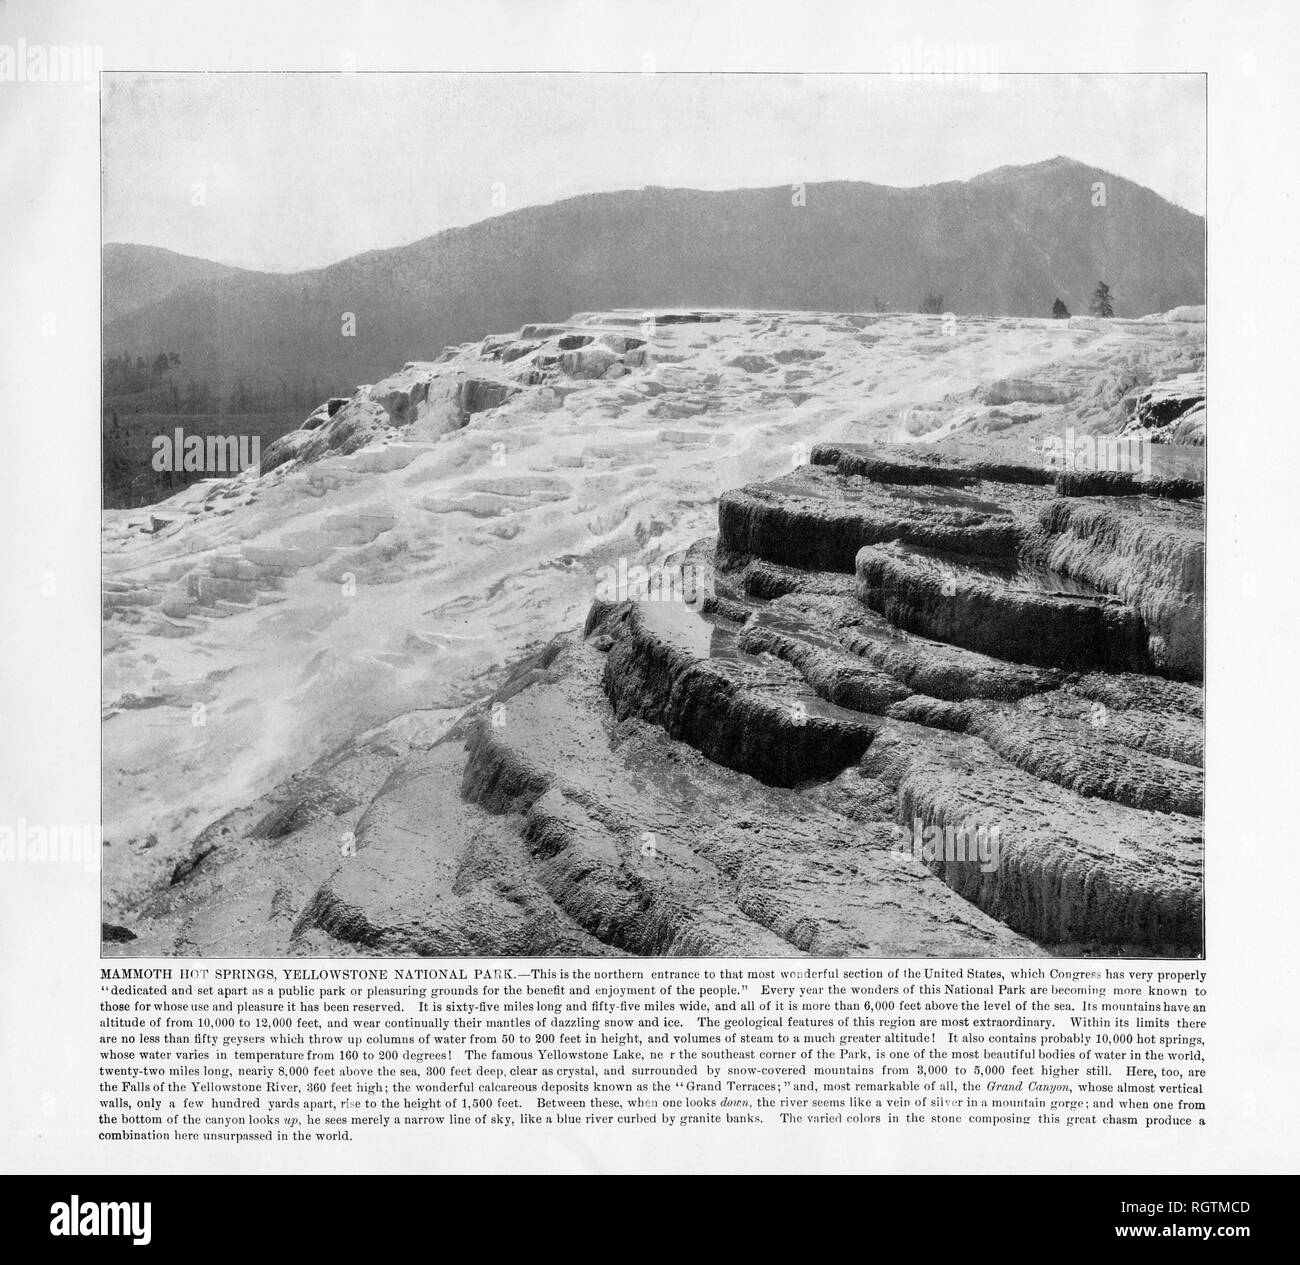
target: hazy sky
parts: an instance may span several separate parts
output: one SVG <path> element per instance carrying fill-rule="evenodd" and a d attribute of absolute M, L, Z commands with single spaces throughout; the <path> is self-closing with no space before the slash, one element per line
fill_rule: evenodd
<path fill-rule="evenodd" d="M 719 189 L 844 179 L 908 186 L 965 178 L 997 166 L 1039 161 L 1059 153 L 1132 179 L 1199 214 L 1205 211 L 1205 94 L 1202 76 L 998 76 L 995 82 L 908 82 L 890 76 L 434 74 L 200 74 L 107 76 L 103 108 L 103 240 L 145 243 L 242 266 L 285 271 L 320 266 L 362 251 L 403 244 L 449 227 L 582 192 L 659 185 Z"/>

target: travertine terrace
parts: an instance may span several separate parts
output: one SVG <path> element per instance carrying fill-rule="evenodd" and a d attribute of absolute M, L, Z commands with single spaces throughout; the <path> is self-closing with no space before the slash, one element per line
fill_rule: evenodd
<path fill-rule="evenodd" d="M 1032 956 L 1056 952 L 1198 955 L 1202 916 L 1204 447 L 1154 444 L 1145 469 L 1101 472 L 1047 461 L 1054 437 L 1161 431 L 1203 444 L 1203 309 L 1136 323 L 772 312 L 592 313 L 455 348 L 324 406 L 264 456 L 262 472 L 198 485 L 148 511 L 105 514 L 105 913 L 114 952 L 180 954 L 322 953 Z M 913 839 L 996 829 L 997 858 L 923 854 Z M 608 577 L 646 565 L 687 576 L 676 593 L 609 592 Z"/>

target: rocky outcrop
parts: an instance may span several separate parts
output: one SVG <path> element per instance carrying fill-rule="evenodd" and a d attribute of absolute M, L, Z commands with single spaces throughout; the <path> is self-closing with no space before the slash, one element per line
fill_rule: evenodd
<path fill-rule="evenodd" d="M 1166 478 L 1149 477 L 1124 471 L 1100 470 L 1062 471 L 1056 476 L 1055 487 L 1060 496 L 1123 496 L 1142 495 L 1178 499 L 1204 497 L 1205 487 L 1202 479 L 1172 477 Z"/>
<path fill-rule="evenodd" d="M 467 799 L 497 814 L 512 814 L 546 888 L 566 913 L 597 939 L 629 952 L 701 956 L 873 955 L 899 951 L 980 955 L 1034 953 L 1033 945 L 959 900 L 898 845 L 891 822 L 858 823 L 797 794 L 721 768 L 641 717 L 611 717 L 603 693 L 622 669 L 600 661 L 604 632 L 587 639 L 562 638 L 480 718 L 469 742 L 464 788 Z"/>
<path fill-rule="evenodd" d="M 1133 609 L 1106 593 L 1069 592 L 1063 582 L 1049 574 L 1038 576 L 995 559 L 956 559 L 951 555 L 898 543 L 859 550 L 856 567 L 861 601 L 901 629 L 1022 663 L 1079 669 L 1141 670 L 1147 666 L 1144 627 Z"/>
<path fill-rule="evenodd" d="M 629 369 L 648 367 L 646 339 L 598 327 L 586 333 L 567 325 L 527 325 L 516 335 L 493 336 L 471 345 L 483 373 L 468 373 L 448 366 L 453 359 L 464 360 L 465 347 L 449 347 L 434 361 L 408 363 L 402 370 L 378 383 L 361 387 L 351 398 L 335 397 L 320 406 L 296 429 L 273 442 L 262 457 L 259 473 L 268 474 L 291 462 L 304 466 L 330 456 L 349 456 L 370 445 L 404 439 L 425 443 L 467 425 L 477 414 L 502 408 L 528 388 L 548 388 L 553 399 L 580 383 L 623 376 Z M 721 320 L 720 314 L 648 313 L 637 321 L 673 324 L 686 320 Z"/>
<path fill-rule="evenodd" d="M 1036 956 L 1038 946 L 970 904 L 900 845 L 901 832 L 887 815 L 849 815 L 796 790 L 768 785 L 712 762 L 654 722 L 612 715 L 606 696 L 608 634 L 567 634 L 518 666 L 489 703 L 471 710 L 444 738 L 424 748 L 384 732 L 335 753 L 306 781 L 298 781 L 203 832 L 170 885 L 140 911 L 139 939 L 112 945 L 123 953 L 224 953 L 238 943 L 266 954 L 542 956 Z"/>
<path fill-rule="evenodd" d="M 896 540 L 940 549 L 989 556 L 1015 556 L 1026 528 L 1006 507 L 963 492 L 873 484 L 874 496 L 867 498 L 852 495 L 853 486 L 838 474 L 822 466 L 808 466 L 782 478 L 724 494 L 719 504 L 719 550 L 735 557 L 753 557 L 806 570 L 853 572 L 859 548 Z"/>
<path fill-rule="evenodd" d="M 364 734 L 286 781 L 232 814 L 222 800 L 213 826 L 138 852 L 162 880 L 106 908 L 104 921 L 137 937 L 109 942 L 111 953 L 522 955 L 991 955 L 1200 953 L 1203 766 L 1204 452 L 1157 444 L 1137 467 L 1115 470 L 1046 460 L 1046 441 L 1068 433 L 1058 404 L 1016 411 L 1017 438 L 980 430 L 982 387 L 923 402 L 941 434 L 958 420 L 962 438 L 927 444 L 821 442 L 807 465 L 772 479 L 792 441 L 890 434 L 898 408 L 826 396 L 834 408 L 791 410 L 788 384 L 819 393 L 860 364 L 862 327 L 875 323 L 873 351 L 939 340 L 921 319 L 624 311 L 477 340 L 322 406 L 285 444 L 278 468 L 193 488 L 137 547 L 149 563 L 104 578 L 109 636 L 193 636 L 200 656 L 264 630 L 269 666 L 228 691 L 215 665 L 201 694 L 168 674 L 118 678 L 105 710 L 118 728 L 220 698 L 222 725 L 282 665 L 288 636 L 333 697 L 387 689 L 382 711 L 329 735 Z M 717 532 L 663 563 L 689 566 L 696 580 L 678 591 L 608 596 L 596 569 L 645 559 L 708 529 L 716 505 Z M 1142 324 L 1130 338 L 1160 343 L 1160 367 L 1128 392 L 1171 374 L 1184 331 Z M 589 610 L 586 626 L 520 663 L 496 691 L 506 663 Z M 1044 369 L 1054 391 L 1076 394 L 1092 363 L 1081 356 L 1074 370 Z M 1025 378 L 1032 329 L 1020 360 L 987 348 L 1000 373 Z M 466 664 L 454 696 L 428 697 L 452 678 L 453 652 Z M 638 336 L 653 323 L 681 326 L 671 338 Z M 418 710 L 371 732 L 414 697 Z"/>
<path fill-rule="evenodd" d="M 1157 444 L 1205 446 L 1206 440 L 1206 389 L 1204 372 L 1184 374 L 1155 383 L 1137 395 L 1131 418 L 1122 433 L 1127 436 L 1141 436 Z"/>
<path fill-rule="evenodd" d="M 456 400 L 461 415 L 466 421 L 475 414 L 486 410 L 498 408 L 519 392 L 519 387 L 515 385 L 496 381 L 472 378 L 460 383 L 457 389 Z"/>
<path fill-rule="evenodd" d="M 433 747 L 391 762 L 354 827 L 355 847 L 295 901 L 287 888 L 267 932 L 295 951 L 511 954 L 1033 956 L 1045 950 L 1197 955 L 1202 935 L 1203 728 L 1195 613 L 1203 593 L 1199 500 L 1143 496 L 1065 496 L 1013 460 L 980 463 L 954 450 L 819 450 L 816 465 L 722 498 L 718 534 L 671 561 L 697 577 L 670 600 L 596 601 L 582 633 L 558 637 Z M 291 847 L 357 798 L 354 782 L 323 776 L 260 807 L 242 829 L 262 846 Z M 220 891 L 222 869 L 241 860 L 220 834 L 200 838 L 158 909 L 185 909 L 188 890 Z M 146 952 L 154 945 L 147 917 L 138 939 L 120 952 Z"/>
<path fill-rule="evenodd" d="M 1194 681 L 1203 675 L 1205 544 L 1203 503 L 1199 502 L 1126 497 L 1122 498 L 1061 498 L 1044 505 L 1034 532 L 1025 540 L 1024 557 L 1052 571 L 1063 573 L 1120 599 L 1140 616 L 1147 635 L 1147 654 L 1155 670 Z"/>
<path fill-rule="evenodd" d="M 1198 820 L 1177 814 L 1142 811 L 1058 787 L 999 759 L 982 740 L 950 735 L 928 728 L 893 725 L 881 731 L 863 763 L 861 772 L 882 782 L 897 794 L 899 817 L 930 827 L 999 828 L 1000 863 L 990 870 L 962 857 L 937 857 L 933 868 L 954 889 L 981 908 L 1043 943 L 1126 945 L 1185 952 L 1198 950 L 1202 938 L 1201 839 Z"/>
<path fill-rule="evenodd" d="M 996 828 L 1002 853 L 996 867 L 940 848 L 930 867 L 967 900 L 1040 943 L 1181 953 L 1199 952 L 1201 929 L 1200 815 L 1203 803 L 1199 646 L 1203 625 L 1203 509 L 1197 499 L 1139 495 L 1088 497 L 1077 483 L 1058 497 L 1059 475 L 1019 463 L 983 463 L 942 448 L 920 451 L 826 445 L 815 453 L 813 468 L 724 497 L 719 517 L 717 593 L 701 610 L 640 604 L 594 607 L 587 634 L 607 645 L 604 684 L 617 716 L 636 715 L 715 761 L 862 819 L 891 820 L 917 837 L 930 830 L 967 839 Z M 857 585 L 850 591 L 840 576 L 852 557 Z"/>
<path fill-rule="evenodd" d="M 679 604 L 645 602 L 611 607 L 597 603 L 588 619 L 586 633 L 612 638 L 603 681 L 617 720 L 634 715 L 662 726 L 671 737 L 687 742 L 715 762 L 748 773 L 771 785 L 791 786 L 836 773 L 860 757 L 869 744 L 873 726 L 867 717 L 822 698 L 793 668 L 747 656 L 735 646 L 737 625 L 719 615 L 697 615 Z"/>
<path fill-rule="evenodd" d="M 924 448 L 906 449 L 853 445 L 820 444 L 814 448 L 810 458 L 813 465 L 832 467 L 841 476 L 866 478 L 876 483 L 939 487 L 969 488 L 982 481 L 1002 483 L 1050 484 L 1056 476 L 1048 468 L 1007 461 L 992 461 L 986 458 L 966 456 L 949 444 L 943 451 L 928 451 Z"/>

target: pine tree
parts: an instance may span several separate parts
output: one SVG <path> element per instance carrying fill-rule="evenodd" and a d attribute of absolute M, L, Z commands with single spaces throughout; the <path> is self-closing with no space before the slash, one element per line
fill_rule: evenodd
<path fill-rule="evenodd" d="M 1052 317 L 1058 319 L 1070 318 L 1070 313 L 1064 302 L 1058 296 L 1054 302 L 1052 309 Z"/>
<path fill-rule="evenodd" d="M 1111 300 L 1109 286 L 1103 281 L 1098 281 L 1089 310 L 1091 315 L 1106 318 L 1113 317 L 1113 308 Z"/>

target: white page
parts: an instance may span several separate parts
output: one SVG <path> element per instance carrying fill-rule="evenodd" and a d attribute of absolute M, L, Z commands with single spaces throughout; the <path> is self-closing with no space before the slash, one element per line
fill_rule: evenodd
<path fill-rule="evenodd" d="M 6 1166 L 15 1171 L 924 1171 L 938 1145 L 951 1165 L 1066 1173 L 1285 1172 L 1293 1161 L 1287 817 L 1289 632 L 1287 402 L 1292 21 L 1283 6 L 1144 6 L 1103 15 L 946 6 L 864 15 L 846 6 L 657 7 L 654 19 L 565 5 L 428 13 L 311 10 L 69 5 L 3 14 L 7 235 L 6 692 L 3 965 Z M 104 1081 L 103 1040 L 119 1017 L 173 1029 L 144 987 L 189 987 L 174 997 L 177 1049 L 247 1030 L 235 1093 L 195 1088 L 193 1111 L 148 1070 Z M 312 1037 L 343 1016 L 362 1074 L 414 1067 L 409 1082 L 295 1074 L 296 1099 L 270 1093 L 280 1031 Z M 1068 495 L 969 463 L 1104 470 L 1135 480 L 1205 477 L 1204 379 L 1213 380 L 1216 460 L 1208 499 L 1116 483 Z M 746 557 L 681 552 L 719 530 L 718 503 L 773 479 L 808 512 L 780 539 L 761 497 L 721 531 Z M 1153 1082 L 1094 1093 L 1081 1060 L 1153 1042 Z M 126 427 L 124 503 L 100 505 L 95 409 Z M 185 428 L 240 440 L 262 469 L 219 484 L 212 445 L 185 471 Z M 448 1071 L 483 1089 L 414 1106 L 436 1041 L 465 1015 Z M 569 1036 L 619 1089 L 565 1092 L 553 1059 Z M 839 571 L 816 507 L 840 498 L 860 532 Z M 696 1051 L 677 1083 L 654 1066 L 647 1032 Z M 885 1034 L 937 1050 L 893 1077 Z M 962 1015 L 985 1020 L 979 1056 L 964 1077 Z M 501 1053 L 533 1024 L 529 1078 Z M 1209 830 L 1202 848 L 1200 744 L 1208 734 Z M 522 689 L 509 669 L 564 636 Z M 897 472 L 916 460 L 944 465 L 942 485 Z M 841 576 L 836 587 L 781 580 L 788 568 Z M 817 443 L 893 467 L 835 466 Z M 1201 533 L 1211 594 L 1201 660 Z M 847 602 L 877 631 L 845 642 Z M 1143 1092 L 1182 1099 L 1153 1126 Z M 887 655 L 880 620 L 896 628 L 908 671 Z M 822 1024 L 838 1074 L 815 1072 Z M 160 497 L 158 454 L 181 476 Z M 723 602 L 693 610 L 696 580 Z M 694 659 L 695 687 L 667 681 Z M 799 1053 L 749 1041 L 767 1031 Z"/>

